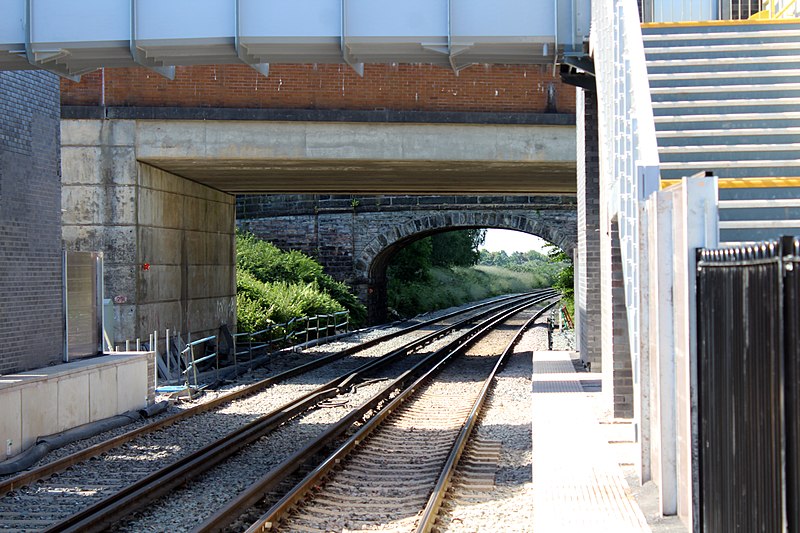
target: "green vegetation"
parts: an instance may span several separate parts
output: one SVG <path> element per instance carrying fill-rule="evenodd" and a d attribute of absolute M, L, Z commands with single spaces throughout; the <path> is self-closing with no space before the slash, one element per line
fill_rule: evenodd
<path fill-rule="evenodd" d="M 471 267 L 433 267 L 427 271 L 426 279 L 415 281 L 401 281 L 389 278 L 389 309 L 401 317 L 413 316 L 420 313 L 431 311 L 503 294 L 525 292 L 537 286 L 531 284 L 531 275 L 494 266 L 473 266 Z"/>
<path fill-rule="evenodd" d="M 485 230 L 468 230 L 443 233 L 416 241 L 399 251 L 393 259 L 388 270 L 388 295 L 390 311 L 402 317 L 406 317 L 497 295 L 527 291 L 538 288 L 553 286 L 565 293 L 565 303 L 571 311 L 572 268 L 565 254 L 557 255 L 552 252 L 546 255 L 533 251 L 523 253 L 517 252 L 510 255 L 503 251 L 499 252 L 478 251 L 478 247 L 484 242 Z"/>
<path fill-rule="evenodd" d="M 548 256 L 532 250 L 527 252 L 515 252 L 509 256 L 505 251 L 493 252 L 482 250 L 480 254 L 480 264 L 501 267 L 517 272 L 529 273 L 533 278 L 532 282 L 535 287 L 541 287 L 552 286 L 560 272 L 564 267 L 560 260 L 554 260 Z"/>
<path fill-rule="evenodd" d="M 318 314 L 326 314 L 346 310 L 350 311 L 350 321 L 356 325 L 363 324 L 366 318 L 366 309 L 344 284 L 323 273 L 322 265 L 298 251 L 283 252 L 275 246 L 252 235 L 237 231 L 236 239 L 237 281 L 237 318 L 239 331 L 254 331 L 266 328 L 271 324 L 285 322 L 293 318 Z"/>
<path fill-rule="evenodd" d="M 559 248 L 553 245 L 548 245 L 548 258 L 555 264 L 563 265 L 557 274 L 555 280 L 552 284 L 552 287 L 558 290 L 562 293 L 562 303 L 567 309 L 570 315 L 574 317 L 574 266 L 570 257 Z"/>

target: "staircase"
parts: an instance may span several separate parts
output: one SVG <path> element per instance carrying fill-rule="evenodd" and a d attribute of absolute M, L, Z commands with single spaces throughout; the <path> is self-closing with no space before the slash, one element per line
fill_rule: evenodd
<path fill-rule="evenodd" d="M 657 133 L 662 182 L 709 171 L 720 178 L 720 242 L 735 243 L 767 240 L 782 235 L 800 235 L 800 22 L 747 23 L 733 22 L 702 25 L 646 25 L 642 28 Z"/>

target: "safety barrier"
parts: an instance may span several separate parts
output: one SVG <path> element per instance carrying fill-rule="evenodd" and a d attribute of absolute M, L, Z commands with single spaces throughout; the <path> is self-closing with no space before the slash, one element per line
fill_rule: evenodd
<path fill-rule="evenodd" d="M 800 531 L 800 346 L 800 239 L 785 237 L 778 241 L 731 249 L 704 249 L 698 251 L 697 275 L 700 450 L 700 487 L 703 530 L 707 532 L 726 531 Z"/>

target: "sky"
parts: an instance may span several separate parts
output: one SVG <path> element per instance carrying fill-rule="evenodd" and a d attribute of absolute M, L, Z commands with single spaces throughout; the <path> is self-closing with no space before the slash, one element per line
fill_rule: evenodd
<path fill-rule="evenodd" d="M 494 252 L 505 250 L 509 255 L 516 251 L 525 252 L 535 250 L 544 254 L 543 247 L 547 241 L 532 235 L 518 231 L 498 229 L 487 229 L 485 243 L 479 248 Z"/>

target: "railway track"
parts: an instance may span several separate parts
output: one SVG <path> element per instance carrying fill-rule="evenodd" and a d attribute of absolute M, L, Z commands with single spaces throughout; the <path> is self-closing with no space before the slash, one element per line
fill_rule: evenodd
<path fill-rule="evenodd" d="M 251 532 L 272 530 L 307 532 L 366 530 L 397 531 L 431 531 L 456 466 L 464 452 L 496 373 L 503 366 L 521 332 L 547 308 L 523 319 L 519 314 L 505 321 L 506 325 L 515 323 L 520 329 L 499 356 L 487 356 L 481 354 L 498 352 L 480 345 L 496 343 L 497 339 L 482 339 L 475 350 L 460 357 L 459 363 L 440 370 L 437 366 L 397 397 L 290 492 L 255 521 L 247 525 L 248 517 L 241 518 L 230 530 Z M 461 467 L 470 479 L 460 482 L 475 486 L 488 483 L 492 458 L 499 458 L 499 442 L 472 442 L 468 455 L 469 465 Z M 195 531 L 218 531 L 220 523 L 209 521 Z M 493 337 L 502 336 L 501 332 L 493 331 Z M 474 376 L 488 376 L 484 381 Z M 435 382 L 431 377 L 439 371 Z"/>
<path fill-rule="evenodd" d="M 511 301 L 491 306 L 475 306 L 467 311 L 468 318 L 460 318 L 464 314 L 454 313 L 437 320 L 451 323 L 429 334 L 423 330 L 435 327 L 435 321 L 427 321 L 402 331 L 406 334 L 421 330 L 416 339 L 382 357 L 360 358 L 354 354 L 387 340 L 382 338 L 297 368 L 252 385 L 240 391 L 159 422 L 151 427 L 141 428 L 34 471 L 0 482 L 0 494 L 13 490 L 0 500 L 0 512 L 3 516 L 2 527 L 24 531 L 45 529 L 61 531 L 68 527 L 65 516 L 76 516 L 76 509 L 90 509 L 106 505 L 113 495 L 128 494 L 117 499 L 117 514 L 122 508 L 126 514 L 158 498 L 160 494 L 185 482 L 254 442 L 262 446 L 261 452 L 249 451 L 251 463 L 265 469 L 273 468 L 276 462 L 259 462 L 258 457 L 281 458 L 280 452 L 265 448 L 261 436 L 280 429 L 291 419 L 306 420 L 306 441 L 321 430 L 307 411 L 322 402 L 328 402 L 326 412 L 342 417 L 353 410 L 348 405 L 357 399 L 348 396 L 353 386 L 364 380 L 399 372 L 421 358 L 446 336 L 497 305 L 507 305 Z M 309 379 L 309 383 L 325 381 L 321 386 L 308 385 L 306 393 L 290 402 L 265 404 L 258 399 L 264 391 L 287 379 L 303 374 L 308 377 L 324 365 L 328 371 L 338 365 L 339 375 L 334 380 Z M 379 385 L 369 383 L 362 385 L 361 396 L 368 395 Z M 202 427 L 213 426 L 215 431 L 197 430 L 199 416 L 209 420 Z M 114 519 L 105 519 L 99 529 L 117 521 L 118 517 L 112 513 Z M 296 446 L 305 439 L 301 435 L 292 437 Z M 231 413 L 230 405 L 238 405 L 238 409 Z M 87 531 L 82 524 L 75 531 Z M 224 434 L 223 445 L 216 442 Z M 47 478 L 34 485 L 29 483 Z M 330 402 L 338 397 L 338 404 Z"/>

